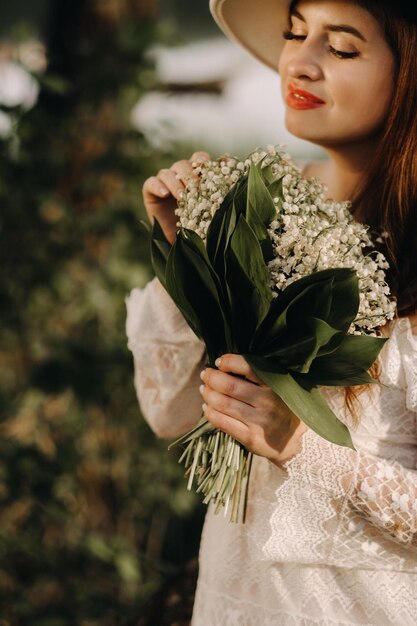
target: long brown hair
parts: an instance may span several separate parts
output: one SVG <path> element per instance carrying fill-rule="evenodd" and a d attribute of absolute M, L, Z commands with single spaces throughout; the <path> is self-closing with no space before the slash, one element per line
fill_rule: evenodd
<path fill-rule="evenodd" d="M 361 219 L 379 231 L 384 231 L 386 235 L 384 251 L 390 266 L 387 278 L 393 293 L 397 298 L 398 316 L 404 316 L 417 311 L 417 24 L 399 16 L 394 2 L 369 0 L 358 0 L 358 4 L 367 9 L 381 24 L 387 41 L 393 52 L 396 64 L 396 81 L 390 110 L 381 132 L 375 155 L 366 172 L 360 190 L 353 203 L 354 211 L 361 215 Z"/>
<path fill-rule="evenodd" d="M 396 78 L 390 110 L 382 129 L 375 154 L 364 175 L 360 189 L 353 202 L 353 212 L 359 214 L 362 220 L 378 232 L 384 234 L 382 250 L 391 266 L 386 276 L 392 292 L 397 297 L 397 314 L 403 316 L 416 312 L 417 308 L 417 26 L 415 22 L 404 19 L 399 12 L 401 2 L 396 4 L 390 1 L 358 0 L 358 4 L 370 12 L 380 23 L 387 42 L 393 53 L 396 66 Z M 357 403 L 363 387 L 345 387 L 345 401 L 354 424 L 358 425 Z M 369 371 L 376 380 L 379 376 L 379 365 L 377 361 Z"/>

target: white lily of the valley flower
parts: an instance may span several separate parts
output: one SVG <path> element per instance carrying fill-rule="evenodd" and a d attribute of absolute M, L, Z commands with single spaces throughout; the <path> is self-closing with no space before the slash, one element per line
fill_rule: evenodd
<path fill-rule="evenodd" d="M 385 279 L 385 270 L 389 266 L 383 254 L 376 250 L 368 232 L 368 227 L 355 221 L 350 211 L 350 203 L 325 200 L 325 186 L 316 178 L 304 178 L 282 146 L 267 146 L 266 151 L 259 148 L 242 161 L 226 155 L 217 160 L 193 164 L 199 180 L 190 179 L 185 197 L 179 202 L 176 213 L 179 218 L 178 226 L 193 230 L 205 240 L 210 222 L 227 193 L 236 182 L 247 173 L 251 163 L 261 163 L 261 167 L 271 166 L 275 179 L 282 182 L 282 196 L 273 198 L 277 213 L 276 219 L 271 222 L 268 232 L 272 242 L 275 257 L 268 265 L 271 278 L 271 288 L 276 294 L 293 282 L 316 271 L 332 268 L 349 267 L 356 269 L 359 281 L 360 303 L 357 317 L 351 327 L 350 334 L 375 334 L 378 328 L 394 317 L 396 305 Z"/>

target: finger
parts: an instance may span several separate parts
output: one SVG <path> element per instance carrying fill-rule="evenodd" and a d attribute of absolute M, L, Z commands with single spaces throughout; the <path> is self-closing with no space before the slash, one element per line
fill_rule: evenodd
<path fill-rule="evenodd" d="M 191 161 L 187 160 L 181 160 L 176 162 L 172 165 L 170 169 L 175 172 L 177 179 L 182 181 L 187 188 L 190 179 L 195 179 L 196 181 L 199 177 L 195 170 L 195 169 L 192 165 Z"/>
<path fill-rule="evenodd" d="M 211 368 L 207 368 L 202 371 L 200 376 L 205 384 L 216 391 L 230 397 L 234 398 L 255 408 L 262 403 L 264 393 L 264 389 L 241 377 Z"/>
<path fill-rule="evenodd" d="M 265 385 L 261 379 L 255 374 L 243 356 L 235 354 L 225 354 L 215 361 L 217 368 L 224 372 L 228 372 L 234 374 L 244 377 L 260 386 L 264 387 Z"/>
<path fill-rule="evenodd" d="M 205 418 L 216 428 L 228 434 L 243 445 L 248 446 L 250 439 L 250 432 L 248 426 L 242 422 L 220 412 L 214 408 L 206 404 L 203 404 L 203 413 Z"/>
<path fill-rule="evenodd" d="M 205 161 L 209 161 L 210 160 L 210 156 L 207 152 L 203 151 L 196 151 L 191 155 L 190 159 L 191 163 L 195 163 L 194 162 L 199 164 Z"/>
<path fill-rule="evenodd" d="M 176 198 L 177 200 L 181 200 L 184 196 L 185 192 L 185 185 L 181 181 L 177 179 L 176 173 L 171 169 L 162 169 L 158 174 L 158 180 L 169 190 L 170 194 Z"/>
<path fill-rule="evenodd" d="M 155 176 L 151 176 L 153 177 L 148 178 L 143 185 L 142 190 L 144 196 L 155 196 L 161 198 L 166 198 L 172 195 L 170 191 L 164 183 L 160 179 Z"/>
<path fill-rule="evenodd" d="M 246 404 L 236 399 L 216 391 L 206 385 L 200 385 L 200 391 L 205 403 L 215 409 L 220 413 L 227 415 L 245 423 L 250 420 L 250 410 L 254 411 Z"/>

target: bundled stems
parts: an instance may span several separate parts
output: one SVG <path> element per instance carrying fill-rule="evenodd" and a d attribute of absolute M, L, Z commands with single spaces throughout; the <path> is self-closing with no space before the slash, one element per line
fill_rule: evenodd
<path fill-rule="evenodd" d="M 204 495 L 203 503 L 214 503 L 216 514 L 223 506 L 225 517 L 230 509 L 230 522 L 245 521 L 250 471 L 253 455 L 229 435 L 212 427 L 203 417 L 192 435 L 189 433 L 173 443 L 170 447 L 182 444 L 187 444 L 178 462 L 184 464 L 186 477 L 188 477 L 188 490 L 192 489 L 194 481 L 196 485 L 196 492 Z"/>

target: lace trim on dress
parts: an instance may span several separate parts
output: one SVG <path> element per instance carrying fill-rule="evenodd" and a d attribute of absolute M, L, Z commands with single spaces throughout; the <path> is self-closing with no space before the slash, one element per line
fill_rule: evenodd
<path fill-rule="evenodd" d="M 144 416 L 158 436 L 173 439 L 193 427 L 201 416 L 201 397 L 198 391 L 199 383 L 199 374 L 205 364 L 205 353 L 204 346 L 189 327 L 178 309 L 156 278 L 143 289 L 134 289 L 126 300 L 127 312 L 126 328 L 129 348 L 133 353 L 135 369 L 134 383 Z"/>
<path fill-rule="evenodd" d="M 268 588 L 271 598 L 261 602 L 251 602 L 250 572 L 242 572 L 242 593 L 237 596 L 228 593 L 221 589 L 199 582 L 193 617 L 192 626 L 353 626 L 415 626 L 417 611 L 417 579 L 394 572 L 338 568 L 302 567 L 289 563 L 267 570 L 274 586 Z"/>

